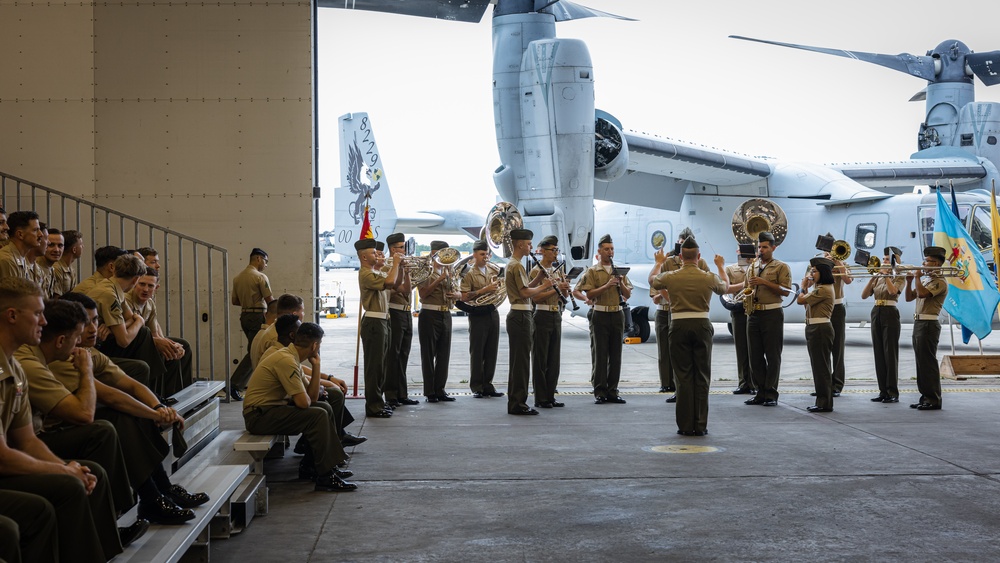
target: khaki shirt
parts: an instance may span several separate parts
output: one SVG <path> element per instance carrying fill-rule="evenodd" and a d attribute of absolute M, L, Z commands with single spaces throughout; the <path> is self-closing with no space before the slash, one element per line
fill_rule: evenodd
<path fill-rule="evenodd" d="M 587 269 L 581 277 L 576 286 L 577 290 L 585 292 L 602 286 L 607 283 L 611 277 L 610 266 L 606 267 L 600 264 L 597 264 Z M 604 306 L 612 306 L 619 305 L 621 301 L 618 290 L 612 288 L 598 296 L 594 303 L 595 305 Z M 621 283 L 625 287 L 631 290 L 633 287 L 627 276 L 624 276 Z"/>
<path fill-rule="evenodd" d="M 404 294 L 399 292 L 395 289 L 388 291 L 389 296 L 388 301 L 390 302 L 409 307 L 411 305 L 412 289 L 414 288 L 411 287 L 410 293 Z M 403 270 L 403 280 L 407 279 L 409 275 L 404 266 L 400 265 Z M 383 274 L 387 275 L 390 269 L 388 264 L 382 268 Z"/>
<path fill-rule="evenodd" d="M 28 394 L 29 387 L 26 375 L 17 361 L 12 358 L 8 359 L 4 352 L 0 349 L 0 437 L 6 439 L 11 429 L 19 429 L 32 423 L 32 418 Z"/>
<path fill-rule="evenodd" d="M 97 302 L 99 318 L 102 324 L 110 327 L 125 324 L 124 311 L 128 306 L 126 302 L 124 293 L 116 281 L 112 278 L 107 278 L 98 283 L 86 294 Z"/>
<path fill-rule="evenodd" d="M 244 400 L 243 413 L 247 412 L 254 407 L 275 406 L 286 405 L 289 397 L 306 392 L 305 384 L 297 352 L 293 343 L 287 347 L 282 348 L 264 358 L 254 371 L 250 379 Z"/>
<path fill-rule="evenodd" d="M 682 313 L 708 313 L 710 306 L 712 292 L 719 295 L 726 293 L 728 286 L 718 275 L 703 270 L 697 266 L 690 264 L 670 272 L 663 272 L 652 280 L 651 289 L 666 289 L 671 295 L 671 314 Z"/>
<path fill-rule="evenodd" d="M 385 285 L 387 281 L 386 276 L 367 267 L 362 267 L 359 271 L 358 277 L 361 294 L 361 302 L 365 311 L 372 312 L 384 313 L 388 311 Z"/>
<path fill-rule="evenodd" d="M 250 353 L 251 367 L 256 368 L 260 363 L 266 351 L 273 347 L 283 347 L 278 341 L 275 322 L 261 329 L 257 334 L 251 344 Z"/>
<path fill-rule="evenodd" d="M 539 299 L 533 298 L 532 300 L 535 304 L 554 306 L 561 305 L 557 294 L 552 294 L 545 298 Z M 528 275 L 529 280 L 532 279 L 537 275 L 544 275 L 540 273 L 541 270 L 537 265 L 531 269 Z M 553 268 L 545 268 L 550 277 L 553 276 Z M 552 283 L 556 283 L 554 278 Z"/>
<path fill-rule="evenodd" d="M 791 274 L 790 269 L 786 263 L 773 258 L 770 262 L 762 266 L 756 263 L 751 267 L 754 271 L 750 273 L 750 276 L 756 275 L 768 281 L 775 283 L 782 287 L 791 288 Z M 783 303 L 783 296 L 765 287 L 757 287 L 755 293 L 755 303 L 763 305 L 779 303 Z"/>
<path fill-rule="evenodd" d="M 39 278 L 35 280 L 41 288 L 45 299 L 50 299 L 53 295 L 54 271 L 54 265 L 49 265 L 48 260 L 43 256 L 39 256 L 36 260 L 34 266 L 35 275 Z"/>
<path fill-rule="evenodd" d="M 805 295 L 805 303 L 806 311 L 805 315 L 807 319 L 830 319 L 834 308 L 834 288 L 832 284 L 820 284 L 813 286 L 812 290 Z"/>
<path fill-rule="evenodd" d="M 839 300 L 843 299 L 844 295 L 844 290 L 845 282 L 842 276 L 834 276 L 834 282 L 833 286 L 834 290 L 834 295 L 835 299 Z"/>
<path fill-rule="evenodd" d="M 445 285 L 447 284 L 447 281 L 443 280 L 426 298 L 422 298 L 421 301 L 429 305 L 441 306 L 450 305 L 446 297 Z M 440 276 L 440 272 L 435 270 L 425 283 L 426 285 L 436 279 Z"/>
<path fill-rule="evenodd" d="M 681 255 L 675 255 L 667 258 L 664 263 L 661 270 L 663 272 L 668 272 L 678 270 L 682 267 L 683 263 Z M 707 263 L 703 258 L 699 258 L 697 266 L 700 269 L 707 272 L 711 271 Z"/>
<path fill-rule="evenodd" d="M 79 389 L 80 379 L 79 371 L 70 359 L 46 363 L 44 355 L 38 346 L 22 345 L 15 354 L 15 358 L 21 363 L 27 375 L 31 393 L 30 403 L 35 414 L 43 421 L 40 428 L 35 430 L 50 429 L 61 425 L 66 421 L 50 415 L 52 409 L 68 396 L 75 393 Z M 127 376 L 107 356 L 95 349 L 89 349 L 92 357 L 95 380 L 112 387 L 116 387 L 121 379 Z"/>
<path fill-rule="evenodd" d="M 878 300 L 897 301 L 905 289 L 905 276 L 892 277 L 892 283 L 899 292 L 894 295 L 890 294 L 887 287 L 888 283 L 888 278 L 884 277 L 880 277 L 876 278 L 872 288 L 874 299 Z"/>
<path fill-rule="evenodd" d="M 32 279 L 29 275 L 27 262 L 24 256 L 20 253 L 15 244 L 11 243 L 0 249 L 0 279 L 11 277 L 17 277 L 25 279 Z"/>
<path fill-rule="evenodd" d="M 944 279 L 937 275 L 931 275 L 921 277 L 921 282 L 925 288 L 932 294 L 932 297 L 926 298 L 916 297 L 915 314 L 919 315 L 924 314 L 939 315 L 948 290 L 948 285 Z"/>
<path fill-rule="evenodd" d="M 67 265 L 60 260 L 53 265 L 53 283 L 51 289 L 54 295 L 63 295 L 72 291 L 74 285 L 75 275 L 72 267 Z"/>
<path fill-rule="evenodd" d="M 266 305 L 266 299 L 272 296 L 267 276 L 252 266 L 249 265 L 233 279 L 233 287 L 232 291 L 234 302 L 244 309 L 264 309 Z"/>
<path fill-rule="evenodd" d="M 478 291 L 490 284 L 493 273 L 489 267 L 484 266 L 485 273 L 473 264 L 468 269 L 466 273 L 462 278 L 459 290 L 463 293 Z"/>
<path fill-rule="evenodd" d="M 725 271 L 729 280 L 730 284 L 740 284 L 746 282 L 746 268 L 739 266 L 739 264 L 734 264 L 726 266 Z"/>
<path fill-rule="evenodd" d="M 508 299 L 511 305 L 524 305 L 529 304 L 529 300 L 520 296 L 520 290 L 529 286 L 529 280 L 526 272 L 520 260 L 512 258 L 508 263 L 505 273 L 505 283 Z"/>
<path fill-rule="evenodd" d="M 87 294 L 101 281 L 107 279 L 99 272 L 95 272 L 91 276 L 82 281 L 72 289 L 73 292 Z"/>
<path fill-rule="evenodd" d="M 151 331 L 155 331 L 156 322 L 157 322 L 155 301 L 151 298 L 146 300 L 146 302 L 140 305 L 133 289 L 125 294 L 125 301 L 133 312 L 143 318 L 145 326 Z"/>

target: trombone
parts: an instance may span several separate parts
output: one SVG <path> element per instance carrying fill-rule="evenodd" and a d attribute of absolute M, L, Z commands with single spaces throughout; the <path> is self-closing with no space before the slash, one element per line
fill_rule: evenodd
<path fill-rule="evenodd" d="M 914 274 L 936 274 L 942 277 L 963 277 L 967 274 L 963 269 L 952 266 L 928 267 L 922 266 L 900 265 L 893 262 L 889 267 L 888 272 L 883 272 L 883 262 L 876 256 L 869 256 L 865 262 L 865 256 L 870 254 L 859 249 L 854 257 L 856 265 L 844 266 L 848 273 L 834 273 L 834 276 L 850 275 L 855 278 L 890 277 L 904 276 Z"/>

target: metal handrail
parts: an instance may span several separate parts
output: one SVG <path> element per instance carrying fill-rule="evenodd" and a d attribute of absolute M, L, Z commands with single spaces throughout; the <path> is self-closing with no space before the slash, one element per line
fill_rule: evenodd
<path fill-rule="evenodd" d="M 49 225 L 64 230 L 74 229 L 90 235 L 83 240 L 92 247 L 83 254 L 88 257 L 97 247 L 111 245 L 127 248 L 151 247 L 158 250 L 161 261 L 160 279 L 161 289 L 157 297 L 158 318 L 166 334 L 189 340 L 194 355 L 192 364 L 195 379 L 224 380 L 228 383 L 231 358 L 229 348 L 230 337 L 228 267 L 228 251 L 224 248 L 102 205 L 0 171 L 0 205 L 9 213 L 17 210 L 32 209 Z M 83 279 L 85 272 L 94 273 L 94 261 L 81 258 L 76 268 L 77 282 Z M 218 339 L 222 344 L 223 352 L 217 357 L 215 346 Z M 199 266 L 203 261 L 207 266 L 207 276 L 202 276 Z M 222 325 L 222 340 L 217 338 L 218 324 Z M 126 227 L 130 227 L 131 238 L 126 238 Z M 221 302 L 213 297 L 221 291 Z M 221 268 L 214 268 L 215 262 L 221 262 Z M 67 206 L 72 217 L 67 220 Z M 199 352 L 208 349 L 207 357 Z M 207 324 L 207 331 L 202 330 L 202 324 Z M 208 308 L 200 308 L 205 301 Z"/>

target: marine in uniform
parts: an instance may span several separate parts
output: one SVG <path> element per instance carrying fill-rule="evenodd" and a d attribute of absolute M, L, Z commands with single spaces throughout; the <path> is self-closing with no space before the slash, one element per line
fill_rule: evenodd
<path fill-rule="evenodd" d="M 47 230 L 47 234 L 44 253 L 36 258 L 36 265 L 42 272 L 42 281 L 41 286 L 43 291 L 43 295 L 46 299 L 57 298 L 61 293 L 55 293 L 56 275 L 55 267 L 59 264 L 64 251 L 64 238 L 61 232 L 57 229 L 52 228 Z"/>
<path fill-rule="evenodd" d="M 528 275 L 529 280 L 539 276 L 548 277 L 554 285 L 531 298 L 535 308 L 533 319 L 532 380 L 535 397 L 535 407 L 540 408 L 564 407 L 564 403 L 556 400 L 555 395 L 560 372 L 561 354 L 561 327 L 562 313 L 565 307 L 565 295 L 569 295 L 569 283 L 555 271 L 554 262 L 559 253 L 558 238 L 552 234 L 542 239 L 538 245 L 543 257 Z"/>
<path fill-rule="evenodd" d="M 390 336 L 390 330 L 388 317 L 387 292 L 401 283 L 400 266 L 401 254 L 396 256 L 390 269 L 384 275 L 381 270 L 378 246 L 385 244 L 374 239 L 361 239 L 354 244 L 361 265 L 358 275 L 362 306 L 364 311 L 360 327 L 360 336 L 364 350 L 364 372 L 366 413 L 367 417 L 388 418 L 393 412 L 387 408 L 383 396 L 387 358 Z"/>
<path fill-rule="evenodd" d="M 905 278 L 891 273 L 891 256 L 894 256 L 897 263 L 901 257 L 902 252 L 898 247 L 890 246 L 884 249 L 884 261 L 878 275 L 871 278 L 862 291 L 862 300 L 874 296 L 875 303 L 871 313 L 871 328 L 876 376 L 879 388 L 879 395 L 871 399 L 871 402 L 898 403 L 898 351 L 901 326 L 897 303 L 900 294 L 904 288 Z"/>
<path fill-rule="evenodd" d="M 593 335 L 592 342 L 592 379 L 596 404 L 613 403 L 625 404 L 626 400 L 619 396 L 618 387 L 621 370 L 621 357 L 624 333 L 624 317 L 620 303 L 631 295 L 632 285 L 626 276 L 615 276 L 612 265 L 614 253 L 614 246 L 610 235 L 605 234 L 599 241 L 598 248 L 599 263 L 586 270 L 577 286 L 593 303 L 590 321 Z"/>
<path fill-rule="evenodd" d="M 232 305 L 241 307 L 240 324 L 247 338 L 248 351 L 231 376 L 230 385 L 230 394 L 234 400 L 242 400 L 242 391 L 247 385 L 253 370 L 249 356 L 249 348 L 252 344 L 254 337 L 263 323 L 266 304 L 274 299 L 269 284 L 269 278 L 263 273 L 269 262 L 268 254 L 259 248 L 253 248 L 250 254 L 250 261 L 247 267 L 234 278 L 231 300 Z"/>
<path fill-rule="evenodd" d="M 82 255 L 84 245 L 81 234 L 75 230 L 65 230 L 61 232 L 64 242 L 62 256 L 53 266 L 53 283 L 52 290 L 53 296 L 60 296 L 70 292 L 76 284 L 76 274 L 72 266 Z M 50 230 L 50 240 L 52 235 Z"/>
<path fill-rule="evenodd" d="M 846 306 L 844 302 L 844 285 L 853 283 L 853 277 L 843 261 L 834 259 L 826 252 L 825 257 L 831 259 L 834 265 L 834 290 L 835 294 L 833 311 L 831 317 L 831 322 L 834 330 L 833 353 L 832 361 L 833 365 L 832 386 L 833 397 L 839 397 L 846 382 L 845 359 L 846 327 Z M 829 232 L 827 236 L 832 237 Z"/>
<path fill-rule="evenodd" d="M 32 279 L 29 270 L 34 265 L 32 256 L 30 266 L 27 257 L 33 253 L 42 253 L 43 237 L 37 214 L 33 211 L 18 211 L 10 214 L 8 221 L 10 232 L 10 243 L 0 249 L 0 279 L 11 277 L 19 277 L 25 279 Z"/>
<path fill-rule="evenodd" d="M 314 373 L 321 373 L 319 350 L 323 335 L 323 329 L 313 323 L 303 323 L 297 331 L 293 342 L 288 346 L 268 354 L 255 369 L 250 380 L 243 407 L 243 416 L 247 430 L 254 434 L 302 434 L 310 446 L 299 466 L 300 478 L 315 479 L 317 491 L 339 492 L 356 490 L 357 486 L 344 480 L 354 473 L 340 470 L 336 467 L 347 459 L 336 432 L 332 409 L 327 403 L 318 402 L 320 378 L 312 377 L 307 385 L 303 378 L 301 363 L 308 360 Z"/>
<path fill-rule="evenodd" d="M 497 391 L 493 383 L 495 374 L 499 342 L 499 315 L 495 305 L 490 304 L 475 307 L 468 311 L 469 329 L 470 375 L 469 385 L 474 398 L 502 397 L 503 393 Z M 496 291 L 498 284 L 496 277 L 488 265 L 490 253 L 487 243 L 483 240 L 478 240 L 473 243 L 473 252 L 474 262 L 462 278 L 460 289 L 463 301 L 470 301 L 482 295 Z"/>
<path fill-rule="evenodd" d="M 156 304 L 154 298 L 155 292 L 158 286 L 158 270 L 147 265 L 144 273 L 137 282 L 125 295 L 125 299 L 132 311 L 143 319 L 144 325 L 150 332 L 155 347 L 164 361 L 165 373 L 163 381 L 163 396 L 169 397 L 192 383 L 193 373 L 192 368 L 193 356 L 190 345 L 186 340 L 174 337 L 167 337 L 158 321 Z"/>
<path fill-rule="evenodd" d="M 427 401 L 431 403 L 455 401 L 455 398 L 448 395 L 445 390 L 447 384 L 452 334 L 452 321 L 450 312 L 452 300 L 460 299 L 460 295 L 456 292 L 449 293 L 446 289 L 448 274 L 448 269 L 435 266 L 434 274 L 418 288 L 421 304 L 418 320 L 418 337 L 421 349 L 421 366 L 423 381 L 423 391 Z M 431 252 L 430 259 L 433 260 L 435 254 L 450 245 L 442 241 L 432 241 L 430 245 Z"/>
<path fill-rule="evenodd" d="M 676 387 L 671 362 L 669 334 L 669 327 L 671 318 L 669 292 L 665 290 L 656 291 L 651 288 L 650 293 L 658 307 L 654 326 L 656 333 L 658 360 L 658 372 L 661 384 L 660 392 L 676 392 Z M 667 255 L 662 266 L 662 272 L 669 272 L 679 270 L 683 264 L 681 256 L 681 246 L 689 238 L 695 239 L 690 228 L 684 228 L 681 232 L 672 254 Z M 698 268 L 706 272 L 710 271 L 706 261 L 700 257 L 697 262 Z M 666 403 L 676 403 L 676 394 L 666 399 Z M 659 295 L 659 299 L 652 295 L 655 293 Z"/>
<path fill-rule="evenodd" d="M 752 381 L 746 328 L 747 318 L 746 312 L 742 304 L 736 302 L 729 310 L 736 354 L 738 385 L 733 394 L 746 394 L 753 395 L 757 393 Z M 726 272 L 730 285 L 730 290 L 740 291 L 746 282 L 746 268 L 742 267 L 737 263 L 726 267 Z"/>
<path fill-rule="evenodd" d="M 833 412 L 833 369 L 832 362 L 834 342 L 834 331 L 831 321 L 835 298 L 833 270 L 834 264 L 832 260 L 822 257 L 814 257 L 809 261 L 812 269 L 802 280 L 800 286 L 802 291 L 797 298 L 797 302 L 805 306 L 805 335 L 815 389 L 816 402 L 814 406 L 807 407 L 808 412 Z"/>
<path fill-rule="evenodd" d="M 918 389 L 921 395 L 917 403 L 911 404 L 911 408 L 922 410 L 941 410 L 942 400 L 939 367 L 937 356 L 937 351 L 941 329 L 938 318 L 949 286 L 937 270 L 929 269 L 922 272 L 907 272 L 905 298 L 907 302 L 916 300 L 912 341 L 916 362 L 916 373 Z M 924 249 L 925 260 L 922 265 L 926 268 L 940 268 L 946 260 L 946 251 L 943 247 L 931 246 Z"/>
<path fill-rule="evenodd" d="M 115 246 L 106 246 L 97 249 L 94 254 L 95 262 L 95 270 L 92 275 L 73 287 L 72 292 L 86 294 L 93 289 L 96 284 L 105 279 L 113 277 L 114 265 L 114 261 L 119 257 L 128 253 L 127 251 Z"/>
<path fill-rule="evenodd" d="M 723 268 L 724 257 L 717 255 L 714 260 L 718 270 L 718 275 L 705 271 L 698 267 L 700 257 L 694 237 L 688 237 L 681 247 L 682 267 L 677 270 L 661 273 L 666 257 L 661 248 L 654 256 L 655 263 L 648 277 L 651 289 L 668 291 L 671 298 L 670 347 L 676 387 L 676 405 L 675 416 L 679 434 L 690 436 L 703 436 L 707 434 L 708 398 L 711 379 L 711 359 L 714 330 L 709 318 L 710 301 L 713 293 L 721 295 L 728 291 L 729 283 Z"/>
<path fill-rule="evenodd" d="M 530 280 L 521 261 L 531 253 L 533 232 L 527 229 L 513 229 L 510 233 L 512 249 L 512 256 L 505 270 L 505 285 L 510 306 L 506 319 L 509 347 L 508 396 L 507 413 L 514 415 L 537 415 L 538 411 L 528 406 L 527 401 L 533 338 L 533 321 L 530 300 L 551 286 L 551 282 L 541 275 Z"/>
<path fill-rule="evenodd" d="M 386 382 L 384 388 L 386 404 L 391 407 L 419 404 L 417 400 L 409 398 L 407 386 L 407 366 L 412 344 L 413 329 L 411 309 L 412 287 L 409 273 L 405 267 L 401 267 L 402 277 L 401 283 L 390 291 L 388 300 L 390 329 L 390 340 L 386 371 Z M 400 256 L 392 259 L 395 262 L 401 260 L 405 250 L 405 235 L 401 233 L 392 233 L 385 239 L 391 256 Z"/>
<path fill-rule="evenodd" d="M 787 264 L 773 257 L 776 247 L 774 234 L 765 231 L 758 234 L 758 257 L 747 279 L 747 286 L 752 288 L 752 294 L 746 298 L 752 299 L 752 313 L 747 320 L 747 336 L 752 382 L 757 391 L 756 397 L 744 402 L 749 405 L 777 406 L 783 338 L 784 316 L 782 306 L 782 298 L 790 293 L 791 273 Z"/>

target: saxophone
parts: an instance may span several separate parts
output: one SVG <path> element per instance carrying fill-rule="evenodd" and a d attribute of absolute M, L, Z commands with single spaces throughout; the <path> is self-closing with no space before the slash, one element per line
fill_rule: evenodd
<path fill-rule="evenodd" d="M 752 314 L 754 310 L 754 306 L 757 296 L 756 294 L 757 288 L 749 286 L 749 280 L 758 262 L 758 258 L 754 258 L 748 266 L 745 277 L 745 287 L 742 292 L 741 296 L 745 314 L 748 316 Z"/>

